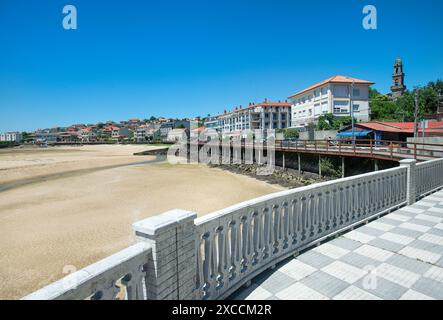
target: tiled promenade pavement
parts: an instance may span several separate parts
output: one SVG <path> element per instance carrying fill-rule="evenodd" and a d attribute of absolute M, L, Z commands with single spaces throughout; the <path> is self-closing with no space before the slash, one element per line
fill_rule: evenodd
<path fill-rule="evenodd" d="M 303 253 L 296 258 L 291 258 L 282 262 L 273 270 L 266 271 L 253 279 L 250 287 L 241 289 L 232 295 L 231 299 L 280 299 L 284 300 L 311 299 L 443 299 L 443 191 L 439 191 L 417 202 L 413 206 L 404 207 L 381 218 Z"/>

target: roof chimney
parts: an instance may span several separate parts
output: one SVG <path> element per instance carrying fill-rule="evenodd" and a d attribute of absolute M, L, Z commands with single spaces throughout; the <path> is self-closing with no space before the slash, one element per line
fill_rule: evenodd
<path fill-rule="evenodd" d="M 267 103 L 267 98 L 266 99 L 265 97 L 264 102 Z"/>

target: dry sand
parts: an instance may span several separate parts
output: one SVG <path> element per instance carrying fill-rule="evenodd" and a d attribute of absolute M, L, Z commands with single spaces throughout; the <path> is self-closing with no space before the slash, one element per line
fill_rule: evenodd
<path fill-rule="evenodd" d="M 139 165 L 117 166 L 153 159 L 152 156 L 132 156 L 134 152 L 146 150 L 147 146 L 132 146 L 109 145 L 105 146 L 61 147 L 42 149 L 0 149 L 0 187 L 7 185 L 13 188 L 0 192 L 0 299 L 10 298 L 17 299 L 64 276 L 63 270 L 71 272 L 72 266 L 79 269 L 125 247 L 134 241 L 131 225 L 135 221 L 176 208 L 192 210 L 201 215 L 249 199 L 281 190 L 279 186 L 272 185 L 247 177 L 200 165 L 171 165 L 165 162 Z"/>

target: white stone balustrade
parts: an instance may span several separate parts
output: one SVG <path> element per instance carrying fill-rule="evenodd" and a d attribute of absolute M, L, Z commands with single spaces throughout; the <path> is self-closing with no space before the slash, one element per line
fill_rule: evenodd
<path fill-rule="evenodd" d="M 443 159 L 437 159 L 419 163 L 416 166 L 416 191 L 417 197 L 422 197 L 435 191 L 439 189 L 443 186 Z"/>
<path fill-rule="evenodd" d="M 196 219 L 196 213 L 177 209 L 138 222 L 133 225 L 139 243 L 50 285 L 24 298 L 26 299 L 112 299 L 116 298 L 137 299 L 222 299 L 227 297 L 258 274 L 280 261 L 309 247 L 404 205 L 413 203 L 418 198 L 443 186 L 443 158 L 418 164 L 413 160 L 402 160 L 399 167 L 321 183 L 268 195 L 238 204 Z M 76 278 L 76 286 L 65 285 Z M 125 289 L 122 295 L 117 286 Z"/>
<path fill-rule="evenodd" d="M 149 244 L 144 242 L 140 242 L 102 260 L 69 275 L 64 278 L 25 297 L 24 300 L 81 300 L 85 299 L 102 300 L 116 299 L 141 300 L 146 299 L 146 286 L 145 282 L 147 264 L 150 259 L 151 252 L 151 248 Z"/>

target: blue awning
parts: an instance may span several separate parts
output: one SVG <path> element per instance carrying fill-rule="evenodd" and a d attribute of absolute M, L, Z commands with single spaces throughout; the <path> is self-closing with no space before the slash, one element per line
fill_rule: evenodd
<path fill-rule="evenodd" d="M 367 131 L 353 131 L 355 132 L 349 131 L 337 133 L 337 137 L 354 137 L 352 136 L 358 137 L 362 137 L 366 136 L 373 131 L 371 130 Z"/>

